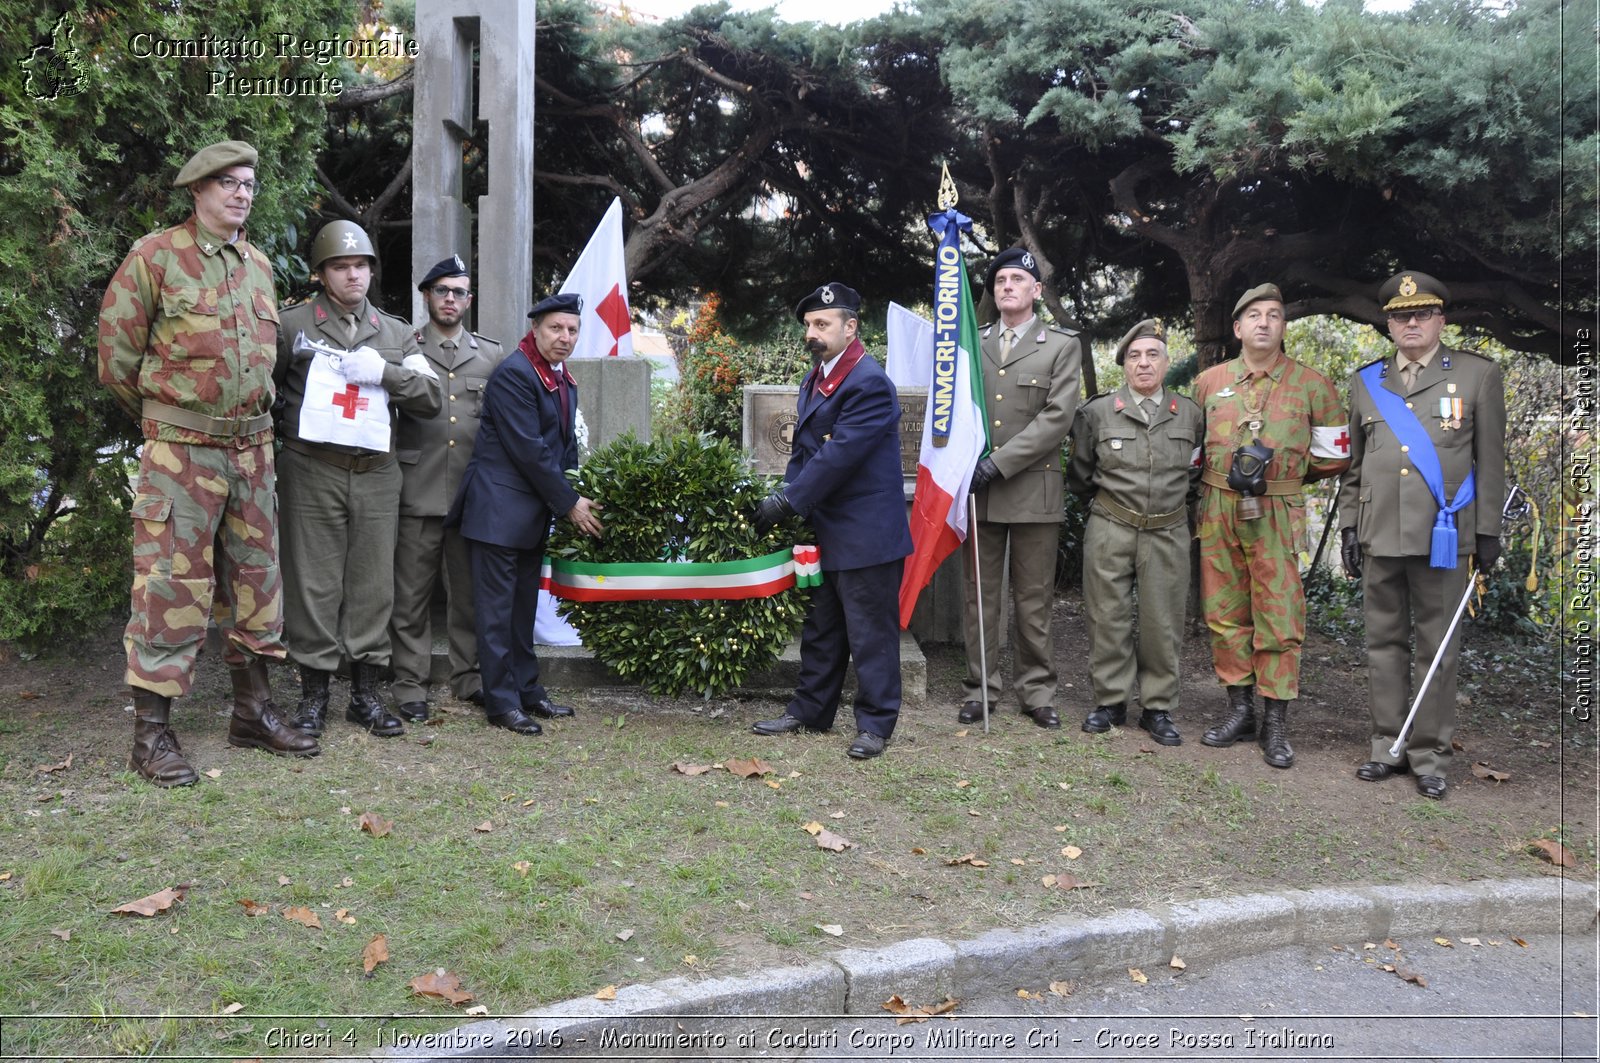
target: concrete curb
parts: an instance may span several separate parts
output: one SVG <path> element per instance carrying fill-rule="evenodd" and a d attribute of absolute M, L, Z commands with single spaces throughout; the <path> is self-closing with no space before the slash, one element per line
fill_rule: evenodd
<path fill-rule="evenodd" d="M 1289 945 L 1381 940 L 1398 935 L 1588 933 L 1594 930 L 1600 893 L 1594 883 L 1552 877 L 1478 882 L 1460 886 L 1425 884 L 1296 890 L 1179 903 L 1085 919 L 1070 917 L 1023 930 L 996 930 L 969 940 L 914 939 L 871 950 L 844 949 L 812 964 L 720 979 L 677 978 L 620 989 L 614 1002 L 579 997 L 508 1019 L 478 1022 L 435 1035 L 433 1055 L 418 1055 L 423 1046 L 365 1057 L 437 1062 L 487 1056 L 538 1057 L 550 1044 L 601 1044 L 603 1031 L 614 1031 L 632 1017 L 669 1015 L 716 1016 L 880 1015 L 883 1002 L 896 993 L 914 1006 L 1020 988 L 1042 991 L 1051 980 L 1084 980 L 1133 967 L 1163 966 L 1176 954 L 1188 960 L 1246 955 Z M 476 1047 L 437 1051 L 447 1044 Z"/>

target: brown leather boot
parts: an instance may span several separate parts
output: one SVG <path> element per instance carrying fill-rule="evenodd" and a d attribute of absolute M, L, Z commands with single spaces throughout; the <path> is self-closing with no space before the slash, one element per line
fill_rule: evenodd
<path fill-rule="evenodd" d="M 229 745 L 262 749 L 277 755 L 307 757 L 319 754 L 320 748 L 314 738 L 285 724 L 271 698 L 270 681 L 265 660 L 258 657 L 251 659 L 245 668 L 231 670 L 234 701 L 228 736 Z"/>
<path fill-rule="evenodd" d="M 183 755 L 177 736 L 168 726 L 172 698 L 139 688 L 132 688 L 135 716 L 134 741 L 129 763 L 130 769 L 158 787 L 172 787 L 192 785 L 199 779 L 196 771 Z"/>
<path fill-rule="evenodd" d="M 1229 747 L 1240 739 L 1248 739 L 1257 736 L 1253 685 L 1227 686 L 1231 714 L 1221 723 L 1205 731 L 1201 740 L 1203 744 L 1215 747 Z"/>

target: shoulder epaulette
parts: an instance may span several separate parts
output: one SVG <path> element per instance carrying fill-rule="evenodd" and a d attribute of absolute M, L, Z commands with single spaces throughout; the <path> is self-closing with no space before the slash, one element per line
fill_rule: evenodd
<path fill-rule="evenodd" d="M 1096 401 L 1113 395 L 1116 391 L 1103 391 L 1091 396 L 1080 404 L 1080 408 L 1085 407 Z"/>
<path fill-rule="evenodd" d="M 412 323 L 407 319 L 401 318 L 378 307 L 372 306 L 373 310 L 382 317 L 401 323 L 409 330 L 413 329 Z"/>
<path fill-rule="evenodd" d="M 1049 331 L 1057 332 L 1069 336 L 1076 337 L 1080 335 L 1079 331 L 1059 325 L 1053 324 L 1049 327 Z"/>
<path fill-rule="evenodd" d="M 471 335 L 481 341 L 493 344 L 496 346 L 504 346 L 499 340 L 485 336 L 476 332 L 472 332 Z"/>

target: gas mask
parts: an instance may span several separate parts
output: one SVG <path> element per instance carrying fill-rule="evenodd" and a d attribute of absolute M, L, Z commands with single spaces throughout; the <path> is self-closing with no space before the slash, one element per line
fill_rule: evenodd
<path fill-rule="evenodd" d="M 1247 520 L 1258 519 L 1263 513 L 1263 507 L 1259 497 L 1267 493 L 1266 469 L 1274 454 L 1274 449 L 1263 445 L 1259 438 L 1254 438 L 1251 444 L 1239 448 L 1234 452 L 1227 479 L 1228 487 L 1242 495 L 1236 507 L 1236 517 Z"/>

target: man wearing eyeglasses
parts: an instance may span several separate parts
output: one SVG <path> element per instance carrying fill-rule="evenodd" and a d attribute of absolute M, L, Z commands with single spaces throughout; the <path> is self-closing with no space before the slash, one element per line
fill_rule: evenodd
<path fill-rule="evenodd" d="M 1501 513 L 1505 494 L 1505 396 L 1501 371 L 1492 359 L 1441 344 L 1449 291 L 1438 279 L 1414 270 L 1391 277 L 1378 291 L 1396 353 L 1359 369 L 1350 379 L 1351 465 L 1339 492 L 1341 555 L 1346 574 L 1362 580 L 1368 661 L 1371 759 L 1356 769 L 1359 779 L 1375 782 L 1410 772 L 1422 797 L 1444 798 L 1454 730 L 1459 639 L 1446 646 L 1400 758 L 1389 755 L 1417 689 L 1436 656 L 1470 577 L 1469 553 L 1481 569 L 1492 569 L 1500 554 Z"/>
<path fill-rule="evenodd" d="M 124 643 L 135 714 L 131 770 L 159 787 L 191 786 L 198 778 L 169 725 L 172 699 L 189 693 L 218 582 L 232 609 L 219 611 L 234 697 L 227 741 L 280 755 L 311 756 L 319 752 L 317 741 L 286 726 L 272 700 L 266 661 L 285 659 L 271 407 L 278 321 L 271 269 L 266 257 L 245 239 L 244 228 L 258 190 L 256 149 L 244 141 L 223 141 L 200 150 L 180 169 L 173 186 L 189 190 L 195 211 L 184 223 L 140 238 L 112 277 L 100 308 L 98 377 L 142 429 L 141 470 L 132 510 L 134 578 Z"/>
<path fill-rule="evenodd" d="M 431 602 L 442 573 L 447 605 L 450 688 L 455 697 L 483 705 L 473 614 L 472 574 L 467 546 L 457 530 L 442 527 L 474 449 L 487 379 L 505 356 L 501 344 L 468 331 L 465 320 L 472 301 L 471 278 L 461 257 L 455 254 L 434 265 L 418 285 L 430 319 L 414 336 L 443 384 L 443 408 L 432 416 L 402 411 L 398 419 L 397 451 L 403 479 L 394 569 L 395 597 L 390 623 L 392 687 L 399 715 L 414 722 L 428 719 L 427 691 L 432 658 Z"/>

